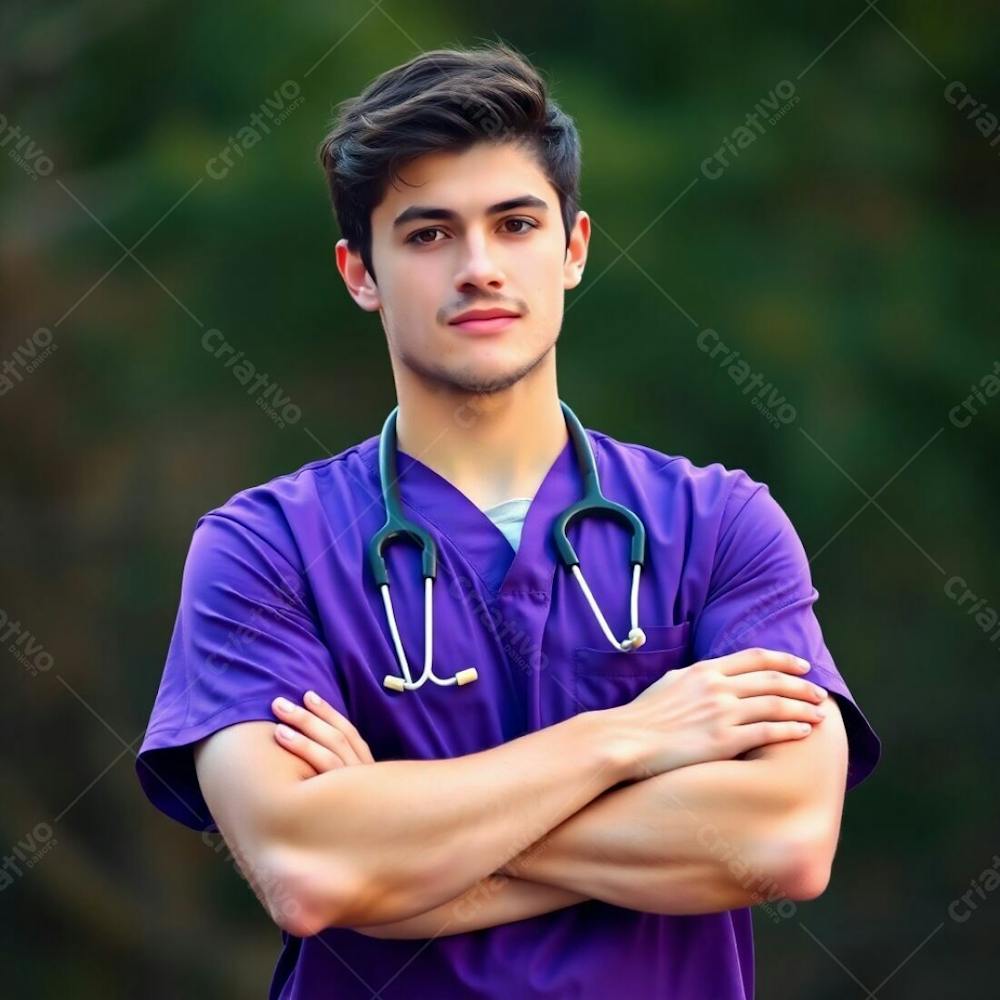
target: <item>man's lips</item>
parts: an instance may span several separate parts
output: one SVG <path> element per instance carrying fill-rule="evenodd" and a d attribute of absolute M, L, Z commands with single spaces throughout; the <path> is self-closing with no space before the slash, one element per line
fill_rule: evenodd
<path fill-rule="evenodd" d="M 517 315 L 511 314 L 503 314 L 488 318 L 472 318 L 456 322 L 454 320 L 450 325 L 467 332 L 488 333 L 501 331 L 521 318 Z"/>
<path fill-rule="evenodd" d="M 504 329 L 520 318 L 519 314 L 503 309 L 482 309 L 478 310 L 471 310 L 461 314 L 448 324 L 470 332 L 494 332 Z"/>

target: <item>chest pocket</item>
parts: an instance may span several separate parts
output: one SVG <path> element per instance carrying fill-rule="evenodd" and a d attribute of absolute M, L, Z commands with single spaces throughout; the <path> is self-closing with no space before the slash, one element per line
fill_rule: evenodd
<path fill-rule="evenodd" d="M 573 672 L 574 694 L 578 711 L 597 710 L 614 707 L 630 702 L 642 691 L 669 670 L 690 665 L 691 622 L 686 621 L 673 626 L 653 626 L 645 629 L 648 641 L 639 649 L 629 652 L 618 651 L 608 646 L 601 649 L 580 647 L 573 651 Z"/>

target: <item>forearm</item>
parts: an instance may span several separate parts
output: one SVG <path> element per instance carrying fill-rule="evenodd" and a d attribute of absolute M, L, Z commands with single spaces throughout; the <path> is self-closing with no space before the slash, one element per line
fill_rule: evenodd
<path fill-rule="evenodd" d="M 276 868 L 283 873 L 283 889 L 298 902 L 301 926 L 311 934 L 328 925 L 365 926 L 395 922 L 430 910 L 459 896 L 621 779 L 623 766 L 608 749 L 602 713 L 583 713 L 564 722 L 479 753 L 450 759 L 427 761 L 399 760 L 334 770 L 295 784 L 281 805 L 281 821 L 276 833 Z"/>
<path fill-rule="evenodd" d="M 505 865 L 501 872 L 567 889 L 620 906 L 651 912 L 689 914 L 716 912 L 797 894 L 796 870 L 807 831 L 799 829 L 795 804 L 776 769 L 765 761 L 733 760 L 701 763 L 661 774 L 604 794 Z"/>
<path fill-rule="evenodd" d="M 588 897 L 564 888 L 494 873 L 454 899 L 418 915 L 386 924 L 354 927 L 358 932 L 377 938 L 434 938 L 472 931 L 525 919 L 585 901 Z"/>

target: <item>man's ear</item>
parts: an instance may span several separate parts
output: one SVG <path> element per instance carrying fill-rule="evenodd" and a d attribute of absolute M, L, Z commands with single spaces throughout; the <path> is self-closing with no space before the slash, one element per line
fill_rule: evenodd
<path fill-rule="evenodd" d="M 378 311 L 381 305 L 377 287 L 366 268 L 359 251 L 351 251 L 345 238 L 335 244 L 335 259 L 337 268 L 343 279 L 350 295 L 359 306 L 366 311 Z"/>
<path fill-rule="evenodd" d="M 564 264 L 564 289 L 570 289 L 576 287 L 581 281 L 584 268 L 586 261 L 591 229 L 589 215 L 581 210 L 577 214 L 575 223 L 571 232 Z"/>

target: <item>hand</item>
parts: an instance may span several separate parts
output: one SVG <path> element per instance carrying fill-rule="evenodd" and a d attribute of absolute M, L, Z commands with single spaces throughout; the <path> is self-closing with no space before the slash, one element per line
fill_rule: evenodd
<path fill-rule="evenodd" d="M 275 727 L 275 739 L 282 747 L 311 765 L 317 775 L 346 766 L 375 763 L 367 744 L 353 724 L 314 692 L 310 691 L 305 694 L 303 706 L 295 705 L 285 699 L 277 698 L 272 702 L 272 709 L 284 725 Z"/>
<path fill-rule="evenodd" d="M 634 778 L 643 778 L 694 763 L 731 759 L 761 745 L 806 737 L 826 713 L 817 705 L 827 696 L 827 690 L 793 675 L 809 670 L 809 663 L 787 652 L 753 648 L 669 671 L 638 695 L 631 703 L 606 711 L 614 716 L 615 735 L 633 767 Z"/>

